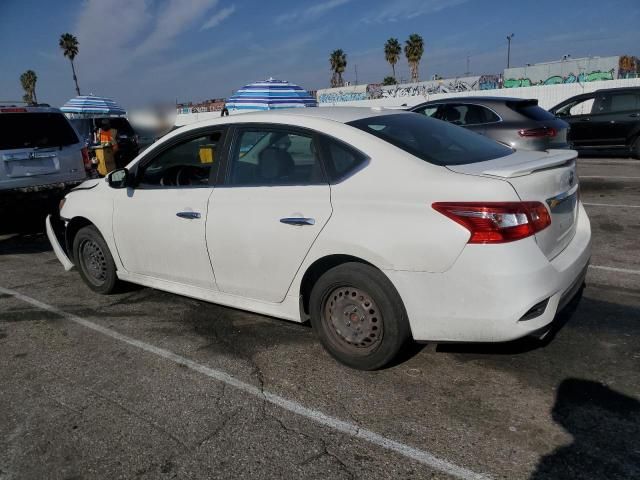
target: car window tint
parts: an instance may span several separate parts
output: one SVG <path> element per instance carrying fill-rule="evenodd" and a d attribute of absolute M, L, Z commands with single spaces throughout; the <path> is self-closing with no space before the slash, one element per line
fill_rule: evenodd
<path fill-rule="evenodd" d="M 507 106 L 516 112 L 531 120 L 541 121 L 554 119 L 554 115 L 537 105 L 537 101 L 525 101 L 506 102 Z"/>
<path fill-rule="evenodd" d="M 629 93 L 627 94 L 618 94 L 612 95 L 608 111 L 613 112 L 623 111 L 630 110 L 635 110 L 638 106 L 638 98 L 635 94 Z"/>
<path fill-rule="evenodd" d="M 296 185 L 326 183 L 315 145 L 311 135 L 288 132 L 284 130 L 259 129 L 240 129 L 232 154 L 228 184 L 233 185 Z"/>
<path fill-rule="evenodd" d="M 31 148 L 48 148 L 69 146 L 79 142 L 78 137 L 66 118 L 62 113 L 35 112 L 33 113 L 12 113 L 0 114 L 0 150 Z"/>
<path fill-rule="evenodd" d="M 430 117 L 434 116 L 438 109 L 438 105 L 434 105 L 432 106 L 428 106 L 415 110 L 415 113 L 419 113 Z"/>
<path fill-rule="evenodd" d="M 417 157 L 434 164 L 443 166 L 475 163 L 505 156 L 511 154 L 513 150 L 494 141 L 465 129 L 421 115 L 399 114 L 390 114 L 370 117 L 354 121 L 349 124 L 381 139 Z"/>
<path fill-rule="evenodd" d="M 462 125 L 472 125 L 481 124 L 499 121 L 499 117 L 493 112 L 489 109 L 480 105 L 468 104 L 465 105 L 466 109 L 462 118 Z"/>
<path fill-rule="evenodd" d="M 327 173 L 331 181 L 338 181 L 344 178 L 356 170 L 366 161 L 366 156 L 352 148 L 339 142 L 329 139 L 327 143 L 329 156 L 327 160 Z"/>
<path fill-rule="evenodd" d="M 463 105 L 458 105 L 448 104 L 446 105 L 441 105 L 438 110 L 434 116 L 434 118 L 458 125 L 463 125 L 467 110 L 467 107 Z"/>
<path fill-rule="evenodd" d="M 188 187 L 208 186 L 212 167 L 217 164 L 217 152 L 222 132 L 216 132 L 190 139 L 173 146 L 161 153 L 142 169 L 138 183 L 141 188 Z"/>

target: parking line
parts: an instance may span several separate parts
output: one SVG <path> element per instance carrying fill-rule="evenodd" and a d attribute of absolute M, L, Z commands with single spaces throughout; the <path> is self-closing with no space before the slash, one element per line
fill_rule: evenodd
<path fill-rule="evenodd" d="M 590 268 L 621 273 L 640 275 L 640 270 L 628 269 L 623 268 L 606 266 L 594 265 L 589 265 L 589 269 Z"/>
<path fill-rule="evenodd" d="M 607 207 L 626 208 L 640 208 L 640 205 L 615 204 L 597 203 L 584 203 L 583 201 L 583 205 L 587 206 L 602 207 Z"/>
<path fill-rule="evenodd" d="M 241 391 L 262 399 L 292 413 L 306 418 L 316 423 L 399 454 L 447 474 L 465 480 L 488 480 L 492 478 L 484 474 L 480 474 L 442 459 L 426 451 L 418 449 L 383 436 L 374 432 L 307 407 L 299 403 L 261 389 L 255 386 L 240 380 L 225 372 L 198 363 L 165 349 L 144 342 L 122 334 L 116 331 L 62 310 L 13 290 L 0 287 L 0 293 L 12 296 L 17 299 L 41 309 L 61 316 L 82 326 L 145 351 L 151 353 L 231 386 Z"/>

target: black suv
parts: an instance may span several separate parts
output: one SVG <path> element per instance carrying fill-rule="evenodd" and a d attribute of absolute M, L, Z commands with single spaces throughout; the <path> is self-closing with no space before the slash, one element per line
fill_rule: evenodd
<path fill-rule="evenodd" d="M 103 120 L 108 120 L 111 128 L 115 129 L 117 132 L 118 151 L 115 160 L 117 168 L 125 167 L 131 160 L 137 156 L 139 152 L 138 137 L 132 126 L 126 118 L 122 117 L 98 117 L 92 118 L 71 119 L 71 122 L 83 139 L 89 144 L 93 143 L 93 133 L 96 132 L 101 125 Z"/>
<path fill-rule="evenodd" d="M 602 89 L 591 93 L 578 95 L 566 100 L 552 108 L 550 112 L 569 123 L 571 127 L 569 135 L 569 140 L 573 148 L 583 153 L 607 153 L 630 154 L 634 157 L 640 159 L 640 87 L 628 88 Z"/>

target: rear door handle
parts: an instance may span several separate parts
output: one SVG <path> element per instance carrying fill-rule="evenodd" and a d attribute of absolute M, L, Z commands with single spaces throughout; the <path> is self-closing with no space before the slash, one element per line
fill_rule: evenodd
<path fill-rule="evenodd" d="M 184 212 L 177 212 L 176 215 L 177 216 L 181 218 L 190 219 L 200 219 L 202 215 L 198 212 L 186 211 L 182 211 Z"/>
<path fill-rule="evenodd" d="M 630 117 L 640 117 L 640 113 L 633 113 L 628 116 Z"/>
<path fill-rule="evenodd" d="M 279 222 L 290 225 L 315 225 L 315 219 L 311 218 L 299 217 L 288 217 L 284 218 L 281 218 Z"/>
<path fill-rule="evenodd" d="M 591 119 L 589 118 L 583 118 L 578 121 L 587 122 L 591 121 Z"/>

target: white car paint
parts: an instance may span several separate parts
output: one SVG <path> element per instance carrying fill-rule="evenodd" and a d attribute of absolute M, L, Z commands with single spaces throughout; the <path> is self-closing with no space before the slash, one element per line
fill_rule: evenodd
<path fill-rule="evenodd" d="M 551 323 L 563 294 L 572 288 L 589 261 L 591 236 L 588 218 L 581 205 L 566 241 L 559 247 L 545 236 L 547 232 L 509 243 L 490 245 L 467 244 L 469 231 L 430 207 L 434 201 L 499 201 L 544 200 L 548 190 L 534 191 L 545 180 L 527 172 L 566 156 L 553 176 L 575 171 L 575 152 L 519 152 L 499 160 L 447 168 L 423 161 L 378 138 L 343 123 L 369 116 L 411 113 L 340 107 L 246 114 L 191 125 L 172 132 L 131 162 L 129 168 L 176 137 L 202 127 L 252 122 L 306 127 L 338 139 L 368 155 L 368 163 L 349 178 L 328 186 L 221 187 L 166 190 L 111 189 L 105 180 L 87 182 L 87 188 L 70 192 L 60 214 L 68 221 L 81 216 L 96 225 L 112 251 L 119 279 L 215 303 L 300 322 L 307 319 L 300 309 L 301 284 L 305 273 L 317 261 L 329 255 L 350 255 L 372 264 L 384 272 L 396 288 L 406 308 L 413 338 L 422 341 L 500 341 L 522 337 Z M 518 322 L 523 314 L 546 297 L 550 299 L 544 314 L 531 321 Z M 292 216 L 308 216 L 316 219 L 314 226 L 283 225 L 278 219 Z M 199 211 L 203 218 L 187 220 L 174 217 L 181 210 Z M 520 198 L 519 189 L 530 192 L 536 198 Z"/>

